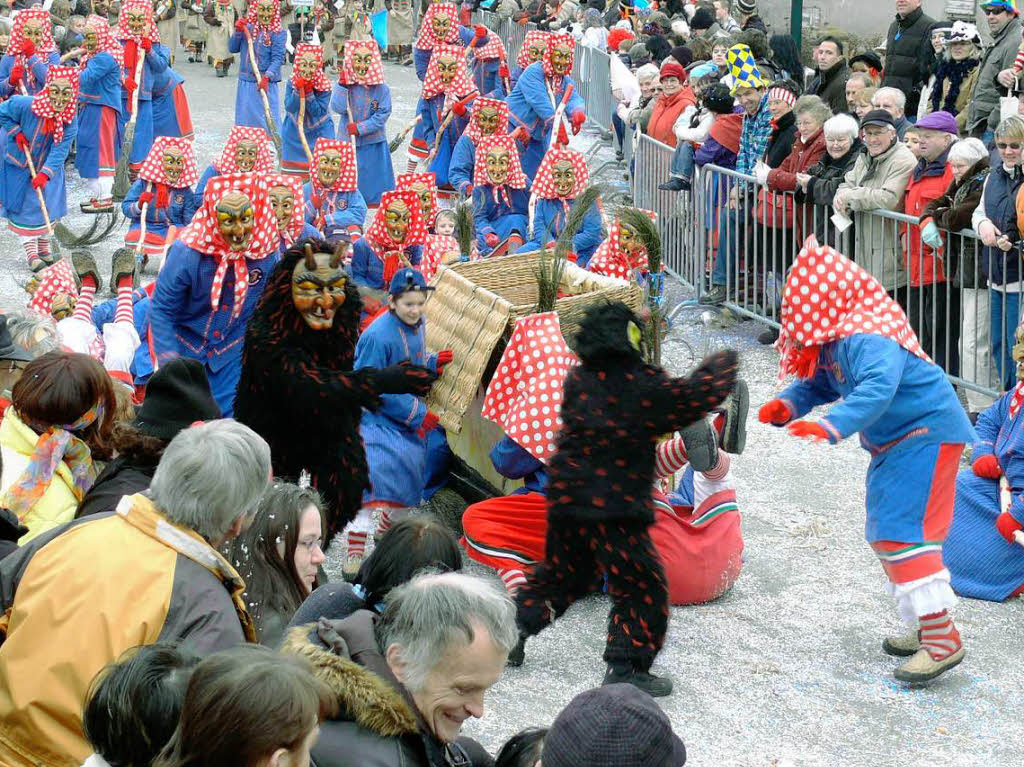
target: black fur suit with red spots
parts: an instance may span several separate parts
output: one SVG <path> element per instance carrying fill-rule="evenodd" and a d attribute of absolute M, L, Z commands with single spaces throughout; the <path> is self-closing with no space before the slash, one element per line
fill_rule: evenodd
<path fill-rule="evenodd" d="M 737 366 L 736 352 L 721 352 L 707 358 L 690 378 L 670 378 L 661 368 L 644 363 L 635 341 L 641 321 L 622 303 L 593 306 L 584 319 L 575 345 L 581 362 L 566 376 L 561 414 L 563 425 L 549 468 L 548 517 L 545 558 L 517 595 L 519 630 L 528 637 L 539 632 L 579 599 L 599 588 L 605 578 L 612 602 L 604 660 L 611 665 L 629 663 L 638 671 L 648 671 L 664 640 L 668 619 L 668 595 L 664 569 L 647 531 L 655 519 L 652 498 L 656 442 L 662 435 L 687 427 L 722 402 L 735 385 Z"/>

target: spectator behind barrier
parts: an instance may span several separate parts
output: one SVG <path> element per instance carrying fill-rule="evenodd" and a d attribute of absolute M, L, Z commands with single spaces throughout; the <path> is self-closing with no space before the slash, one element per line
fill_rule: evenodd
<path fill-rule="evenodd" d="M 920 93 L 934 69 L 935 52 L 930 40 L 930 30 L 935 20 L 921 10 L 921 0 L 895 0 L 896 19 L 889 26 L 886 42 L 884 74 L 881 85 L 885 87 L 893 87 L 903 94 L 905 99 L 903 106 L 908 113 L 916 115 Z"/>
<path fill-rule="evenodd" d="M 856 106 L 855 101 L 858 94 L 863 91 L 868 90 L 873 94 L 876 88 L 876 84 L 869 75 L 862 72 L 852 72 L 846 82 L 845 91 L 846 104 L 848 113 L 856 117 Z M 870 98 L 867 103 L 870 104 Z"/>
<path fill-rule="evenodd" d="M 83 715 L 83 726 L 86 737 L 96 752 L 88 763 L 90 767 L 129 767 L 135 765 L 150 765 L 170 739 L 178 724 L 188 682 L 200 656 L 169 643 L 159 643 L 128 649 L 114 662 L 106 666 L 91 682 Z M 96 763 L 96 756 L 103 760 L 103 766 Z"/>
<path fill-rule="evenodd" d="M 300 655 L 312 661 L 315 675 L 327 683 L 339 705 L 339 714 L 322 725 L 319 740 L 311 752 L 317 767 L 336 767 L 367 764 L 417 767 L 443 764 L 490 765 L 490 758 L 476 742 L 459 736 L 465 719 L 484 716 L 484 693 L 498 680 L 517 637 L 514 604 L 493 580 L 457 573 L 425 573 L 392 590 L 382 616 L 363 609 L 341 621 L 324 620 L 290 630 L 281 649 L 285 655 Z"/>
<path fill-rule="evenodd" d="M 0 577 L 6 585 L 0 601 L 0 628 L 7 636 L 0 648 L 0 732 L 12 764 L 52 763 L 54 753 L 61 762 L 80 764 L 91 751 L 82 733 L 82 710 L 88 685 L 100 669 L 130 647 L 160 641 L 181 641 L 192 650 L 204 654 L 256 639 L 241 596 L 245 584 L 215 548 L 247 528 L 271 473 L 270 452 L 265 442 L 249 428 L 229 419 L 191 427 L 178 434 L 165 449 L 148 492 L 126 497 L 115 512 L 79 519 L 35 538 L 0 563 Z M 33 568 L 37 554 L 42 564 Z"/>
<path fill-rule="evenodd" d="M 994 133 L 1000 123 L 1000 100 L 1014 84 L 1013 64 L 1021 41 L 1021 23 L 1016 5 L 1008 0 L 994 0 L 980 4 L 992 39 L 992 44 L 985 49 L 980 62 L 977 83 L 969 106 L 966 127 L 970 135 L 982 139 L 991 149 Z"/>
<path fill-rule="evenodd" d="M 803 173 L 796 173 L 797 188 L 795 192 L 795 201 L 812 203 L 816 206 L 813 213 L 805 216 L 805 222 L 813 220 L 813 232 L 820 243 L 836 247 L 836 229 L 829 220 L 835 192 L 863 148 L 859 135 L 859 127 L 856 119 L 846 114 L 839 114 L 828 119 L 823 126 L 826 154 Z"/>
<path fill-rule="evenodd" d="M 908 102 L 907 96 L 900 90 L 890 87 L 882 87 L 875 92 L 871 102 L 874 109 L 882 109 L 890 113 L 893 119 L 895 128 L 899 139 L 903 140 L 907 129 L 910 124 L 905 115 Z"/>
<path fill-rule="evenodd" d="M 308 663 L 297 657 L 283 657 L 263 647 L 238 647 L 211 655 L 197 665 L 189 682 L 179 723 L 174 734 L 152 767 L 263 767 L 267 765 L 309 765 L 310 751 L 318 736 L 320 721 L 334 713 L 337 705 L 325 685 L 314 677 Z"/>
<path fill-rule="evenodd" d="M 847 83 L 849 76 L 849 69 L 843 56 L 844 48 L 842 41 L 832 35 L 822 38 L 817 47 L 818 73 L 807 89 L 808 94 L 818 95 L 830 108 L 835 115 L 847 110 Z"/>

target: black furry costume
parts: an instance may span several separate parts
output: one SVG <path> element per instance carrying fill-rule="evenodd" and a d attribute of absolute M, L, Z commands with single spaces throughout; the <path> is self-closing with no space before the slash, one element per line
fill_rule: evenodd
<path fill-rule="evenodd" d="M 563 423 L 555 454 L 549 463 L 548 518 L 545 557 L 517 596 L 518 620 L 523 636 L 535 635 L 579 598 L 598 588 L 603 575 L 612 601 L 604 660 L 611 665 L 647 673 L 663 643 L 668 621 L 668 596 L 664 570 L 647 530 L 654 520 L 653 490 L 656 443 L 661 436 L 692 424 L 724 400 L 735 384 L 737 367 L 736 352 L 721 352 L 706 359 L 690 378 L 670 378 L 663 369 L 645 363 L 630 338 L 632 323 L 635 341 L 643 322 L 621 302 L 591 306 L 584 317 L 575 345 L 581 364 L 571 368 L 565 379 L 561 416 Z"/>
<path fill-rule="evenodd" d="M 359 431 L 362 408 L 376 409 L 383 393 L 413 393 L 423 397 L 437 376 L 436 372 L 410 364 L 383 369 L 368 368 L 352 372 L 362 304 L 357 288 L 350 278 L 345 285 L 345 302 L 337 309 L 330 330 L 317 331 L 310 328 L 294 306 L 292 295 L 293 269 L 305 255 L 305 244 L 310 243 L 315 253 L 332 253 L 332 246 L 321 240 L 300 240 L 285 253 L 271 275 L 247 328 L 234 417 L 261 435 L 269 443 L 275 477 L 297 481 L 303 469 L 311 475 L 311 482 L 325 501 L 327 528 L 324 532 L 326 543 L 357 515 L 364 490 L 370 487 L 365 453 Z"/>

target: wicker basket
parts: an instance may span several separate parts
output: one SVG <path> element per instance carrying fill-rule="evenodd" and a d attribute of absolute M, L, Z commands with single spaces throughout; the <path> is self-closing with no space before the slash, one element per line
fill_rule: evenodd
<path fill-rule="evenodd" d="M 538 295 L 537 274 L 541 252 L 532 252 L 441 267 L 433 283 L 435 288 L 426 305 L 427 323 L 427 347 L 436 350 L 449 348 L 454 351 L 454 361 L 434 385 L 427 399 L 427 405 L 449 432 L 460 433 L 463 419 L 476 395 L 494 350 L 509 337 L 516 320 L 535 312 Z M 571 347 L 586 308 L 597 300 L 620 301 L 638 311 L 642 305 L 642 292 L 636 284 L 594 274 L 570 263 L 565 266 L 562 277 L 562 291 L 565 295 L 555 302 L 563 335 Z"/>

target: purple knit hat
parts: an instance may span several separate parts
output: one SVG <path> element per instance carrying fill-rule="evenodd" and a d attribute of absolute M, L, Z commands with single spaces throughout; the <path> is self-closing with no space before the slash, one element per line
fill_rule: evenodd
<path fill-rule="evenodd" d="M 934 130 L 949 133 L 955 136 L 959 135 L 959 131 L 956 119 L 953 115 L 945 111 L 938 111 L 929 114 L 916 122 L 916 128 L 923 129 Z"/>

